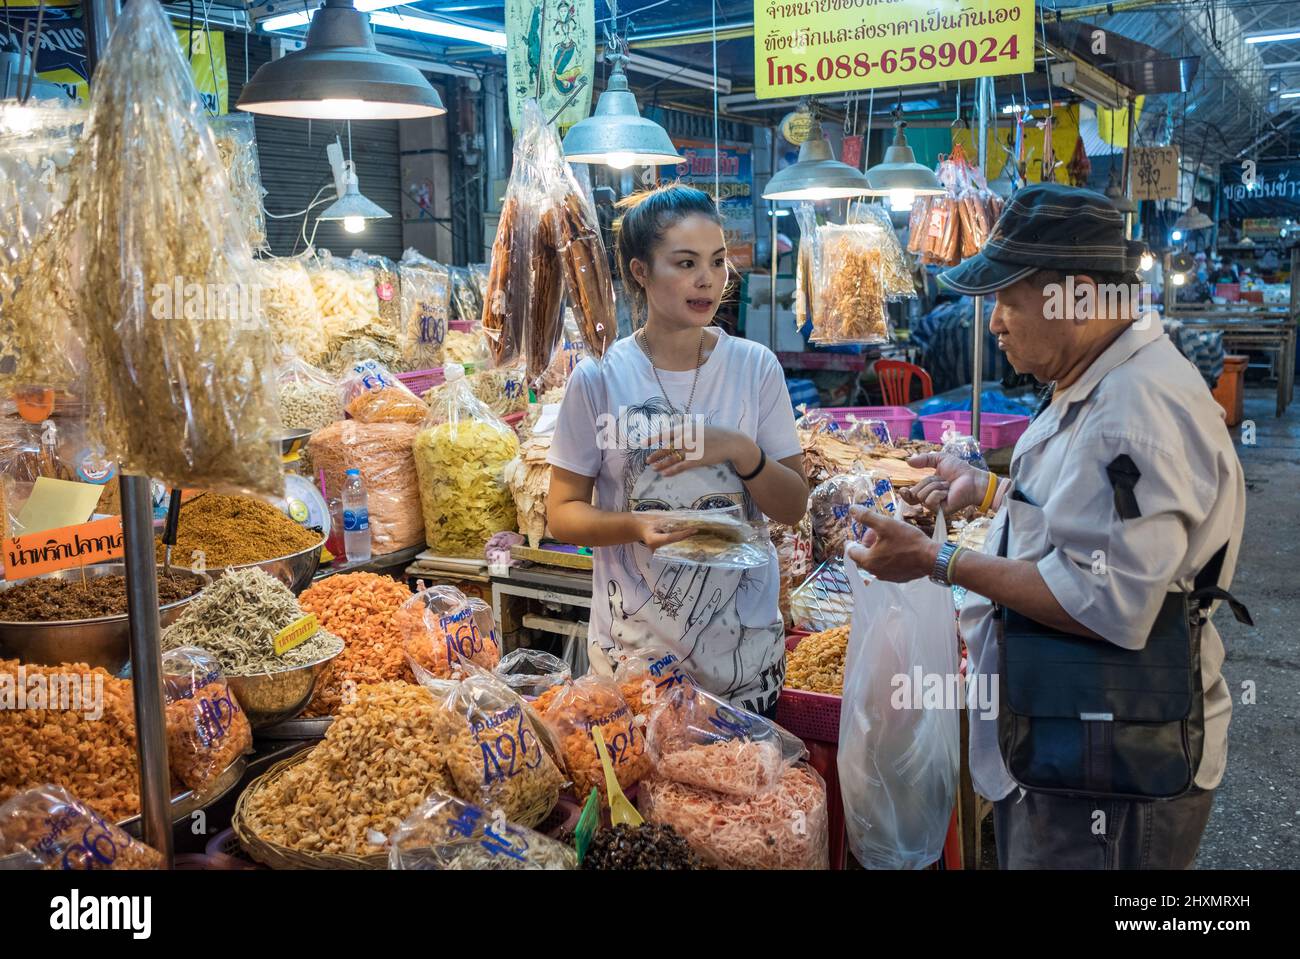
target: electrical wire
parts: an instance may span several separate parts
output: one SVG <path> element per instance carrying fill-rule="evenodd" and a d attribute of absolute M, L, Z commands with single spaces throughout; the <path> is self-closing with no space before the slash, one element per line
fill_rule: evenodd
<path fill-rule="evenodd" d="M 625 20 L 632 16 L 663 5 L 672 0 L 655 0 L 657 1 L 644 6 L 633 11 L 622 14 Z M 594 21 L 597 25 L 611 22 L 616 19 L 617 13 L 615 15 Z"/>
<path fill-rule="evenodd" d="M 715 203 L 721 206 L 720 181 L 719 114 L 718 91 L 717 18 L 718 0 L 713 0 L 711 7 L 712 29 L 712 38 L 713 111 Z"/>

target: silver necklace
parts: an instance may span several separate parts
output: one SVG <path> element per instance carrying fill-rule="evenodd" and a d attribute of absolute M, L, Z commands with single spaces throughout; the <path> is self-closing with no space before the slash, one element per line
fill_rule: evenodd
<path fill-rule="evenodd" d="M 671 412 L 675 414 L 679 411 L 674 407 L 660 376 L 651 349 L 646 331 L 643 326 L 640 331 L 642 346 L 652 366 L 652 371 Z M 697 361 L 689 398 L 682 415 L 689 415 L 698 384 L 700 372 L 703 361 L 703 354 L 705 339 L 705 330 L 701 329 Z"/>

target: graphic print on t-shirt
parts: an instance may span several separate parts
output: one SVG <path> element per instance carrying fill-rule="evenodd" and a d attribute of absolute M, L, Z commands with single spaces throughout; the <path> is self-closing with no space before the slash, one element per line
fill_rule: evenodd
<path fill-rule="evenodd" d="M 679 646 L 684 666 L 697 671 L 706 661 L 712 665 L 712 684 L 725 696 L 757 688 L 768 653 L 765 643 L 753 641 L 755 633 L 768 631 L 769 623 L 751 629 L 741 622 L 738 599 L 746 590 L 758 588 L 750 571 L 666 562 L 654 559 L 649 549 L 640 543 L 618 550 L 622 576 L 608 578 L 607 591 L 611 616 L 611 637 L 617 645 L 635 647 L 646 632 L 668 633 Z M 692 468 L 672 477 L 663 476 L 645 461 L 655 450 L 639 448 L 640 440 L 666 424 L 673 410 L 658 396 L 628 410 L 623 466 L 624 510 L 632 511 L 724 508 L 737 505 L 749 508 L 747 493 L 733 468 L 725 464 Z M 633 595 L 624 595 L 620 581 L 645 585 Z M 708 642 L 708 655 L 695 660 L 703 642 Z M 717 414 L 702 414 L 703 423 L 711 422 Z"/>

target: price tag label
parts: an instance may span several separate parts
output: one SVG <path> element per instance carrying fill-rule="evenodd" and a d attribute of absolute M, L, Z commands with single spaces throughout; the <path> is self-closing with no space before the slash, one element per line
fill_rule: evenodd
<path fill-rule="evenodd" d="M 560 593 L 552 591 L 540 591 L 540 597 L 541 601 L 562 604 L 568 602 L 570 598 Z"/>
<path fill-rule="evenodd" d="M 281 656 L 290 650 L 300 645 L 316 633 L 319 628 L 318 620 L 315 614 L 308 614 L 278 632 L 275 637 L 273 647 L 276 654 Z"/>

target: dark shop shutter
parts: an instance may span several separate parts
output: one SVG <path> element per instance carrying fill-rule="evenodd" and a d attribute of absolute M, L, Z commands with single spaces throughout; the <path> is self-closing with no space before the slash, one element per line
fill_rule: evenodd
<path fill-rule="evenodd" d="M 315 230 L 315 246 L 346 257 L 356 248 L 398 260 L 403 252 L 401 209 L 401 163 L 397 121 L 355 121 L 351 123 L 352 153 L 362 194 L 391 214 L 389 219 L 369 221 L 361 234 L 347 234 L 339 222 L 316 222 L 316 215 L 328 206 L 326 202 L 314 208 L 307 219 L 307 237 Z M 348 140 L 346 123 L 257 116 L 255 120 L 265 208 L 273 214 L 304 210 L 321 187 L 329 185 L 322 199 L 336 195 L 325 147 L 338 135 L 347 158 Z M 244 38 L 231 32 L 227 44 L 231 109 L 243 87 L 246 63 L 249 77 L 271 57 L 270 41 L 254 35 L 248 38 L 246 62 Z M 303 216 L 267 220 L 267 235 L 272 254 L 285 257 L 305 249 L 301 236 Z"/>

